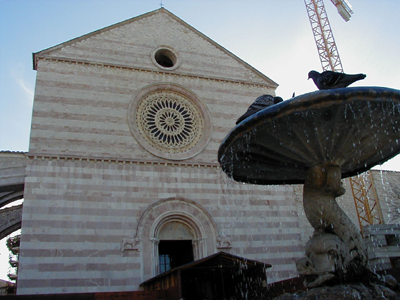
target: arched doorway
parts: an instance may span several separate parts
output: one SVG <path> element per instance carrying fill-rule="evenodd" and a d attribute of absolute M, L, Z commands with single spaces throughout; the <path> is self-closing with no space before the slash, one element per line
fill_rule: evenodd
<path fill-rule="evenodd" d="M 176 267 L 185 263 L 202 258 L 207 256 L 207 242 L 205 229 L 201 221 L 193 215 L 187 212 L 182 211 L 176 206 L 176 210 L 167 211 L 159 216 L 154 222 L 150 232 L 152 233 L 150 239 L 152 243 L 151 249 L 153 254 L 152 259 L 152 276 L 155 276 L 166 270 L 163 270 L 160 266 L 161 259 L 167 257 L 159 257 L 160 251 L 164 254 L 169 254 L 175 257 L 175 262 L 169 262 L 173 264 L 169 267 Z M 187 258 L 176 260 L 176 259 L 178 255 L 183 255 Z M 184 249 L 176 250 L 171 249 L 174 247 L 184 247 Z"/>
<path fill-rule="evenodd" d="M 195 239 L 195 235 L 191 226 L 182 220 L 180 218 L 169 220 L 163 225 L 158 234 L 158 272 L 155 273 L 162 273 L 169 270 L 191 262 L 194 260 L 193 242 Z"/>
<path fill-rule="evenodd" d="M 138 224 L 136 236 L 141 242 L 140 252 L 143 264 L 143 280 L 146 280 L 159 274 L 167 268 L 166 254 L 170 257 L 179 255 L 179 251 L 175 252 L 170 249 L 173 247 L 181 247 L 181 254 L 187 257 L 182 260 L 175 260 L 169 267 L 176 266 L 173 264 L 186 262 L 186 260 L 195 260 L 203 258 L 216 252 L 217 248 L 217 231 L 215 223 L 207 211 L 195 202 L 184 199 L 178 199 L 174 198 L 170 199 L 161 200 L 148 207 L 140 219 Z M 165 256 L 160 258 L 160 253 Z M 165 265 L 160 266 L 160 262 Z"/>

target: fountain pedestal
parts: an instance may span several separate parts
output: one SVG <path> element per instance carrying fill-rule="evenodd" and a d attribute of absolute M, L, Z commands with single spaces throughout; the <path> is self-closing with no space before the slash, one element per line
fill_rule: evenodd
<path fill-rule="evenodd" d="M 340 167 L 336 165 L 319 165 L 309 169 L 305 181 L 303 195 L 303 203 L 306 216 L 313 228 L 315 229 L 313 237 L 309 240 L 306 246 L 306 257 L 296 262 L 298 273 L 304 275 L 313 275 L 312 280 L 307 283 L 307 287 L 314 287 L 319 286 L 328 281 L 336 280 L 340 282 L 351 282 L 353 279 L 366 274 L 368 262 L 367 252 L 362 240 L 360 232 L 337 203 L 335 198 L 343 195 L 345 191 L 341 183 L 341 176 Z"/>
<path fill-rule="evenodd" d="M 274 184 L 304 184 L 303 202 L 306 215 L 315 232 L 306 247 L 306 257 L 296 262 L 299 274 L 308 275 L 312 278 L 307 284 L 309 288 L 324 285 L 327 281 L 350 282 L 365 275 L 368 268 L 368 258 L 360 232 L 338 205 L 335 198 L 346 192 L 341 185 L 342 178 L 359 174 L 378 164 L 382 163 L 400 153 L 400 91 L 386 88 L 374 87 L 363 87 L 319 91 L 299 96 L 264 109 L 244 120 L 230 132 L 220 146 L 218 158 L 224 172 L 234 180 L 247 183 L 267 185 Z"/>

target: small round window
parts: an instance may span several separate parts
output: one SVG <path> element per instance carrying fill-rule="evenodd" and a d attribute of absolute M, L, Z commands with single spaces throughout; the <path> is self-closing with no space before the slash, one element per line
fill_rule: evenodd
<path fill-rule="evenodd" d="M 178 56 L 172 49 L 165 47 L 161 47 L 152 52 L 152 60 L 154 64 L 158 67 L 162 69 L 172 70 L 178 67 L 179 59 L 178 61 Z"/>

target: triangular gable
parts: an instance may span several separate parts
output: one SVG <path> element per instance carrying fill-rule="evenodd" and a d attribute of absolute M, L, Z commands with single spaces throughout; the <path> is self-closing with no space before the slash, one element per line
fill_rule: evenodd
<path fill-rule="evenodd" d="M 182 58 L 182 65 L 172 72 L 180 74 L 203 76 L 211 78 L 236 80 L 264 84 L 274 88 L 278 86 L 275 82 L 239 58 L 235 55 L 200 32 L 164 8 L 156 10 L 115 24 L 38 52 L 33 55 L 34 68 L 36 71 L 38 59 L 44 58 L 69 61 L 86 62 L 122 67 L 130 67 L 134 69 L 139 69 L 159 71 L 149 58 L 151 52 L 156 46 L 171 44 Z"/>

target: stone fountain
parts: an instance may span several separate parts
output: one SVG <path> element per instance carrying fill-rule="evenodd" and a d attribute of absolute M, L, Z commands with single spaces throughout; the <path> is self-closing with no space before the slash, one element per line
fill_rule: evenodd
<path fill-rule="evenodd" d="M 400 153 L 400 91 L 382 87 L 357 87 L 318 91 L 302 95 L 269 107 L 258 112 L 243 121 L 230 132 L 220 146 L 218 158 L 224 172 L 233 179 L 240 182 L 264 185 L 304 184 L 303 199 L 305 213 L 315 232 L 306 245 L 306 257 L 296 263 L 299 274 L 307 277 L 306 287 L 311 288 L 320 286 L 370 280 L 373 276 L 368 267 L 368 257 L 360 232 L 337 203 L 335 199 L 345 193 L 340 179 L 356 175 L 384 162 Z"/>

